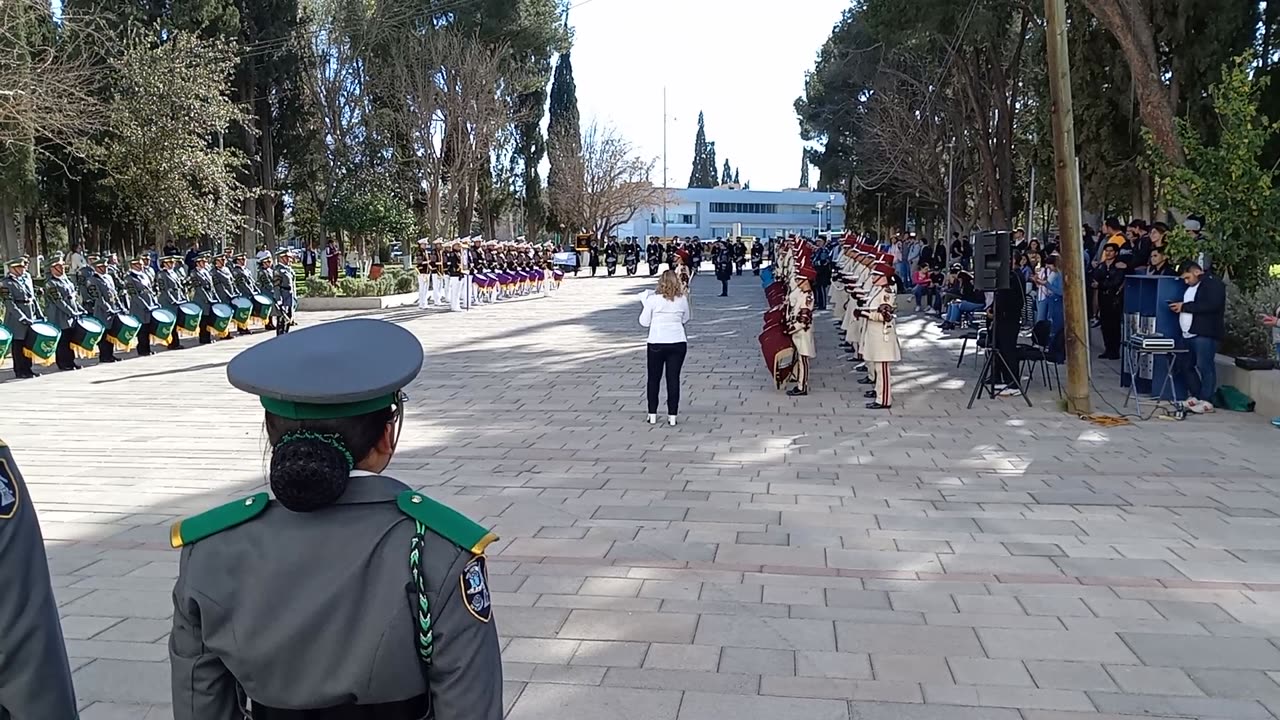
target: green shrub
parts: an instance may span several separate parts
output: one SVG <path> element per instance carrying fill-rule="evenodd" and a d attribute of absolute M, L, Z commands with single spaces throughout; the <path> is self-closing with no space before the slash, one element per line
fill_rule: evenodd
<path fill-rule="evenodd" d="M 415 274 L 403 274 L 396 276 L 392 280 L 397 294 L 416 292 L 417 286 L 416 272 Z"/>
<path fill-rule="evenodd" d="M 322 297 L 336 297 L 339 289 L 335 287 L 326 280 L 318 277 L 311 277 L 303 280 L 299 288 L 300 296 L 305 297 L 319 298 Z"/>
<path fill-rule="evenodd" d="M 1242 292 L 1233 282 L 1227 282 L 1226 335 L 1221 350 L 1223 354 L 1238 357 L 1271 357 L 1274 350 L 1270 328 L 1263 327 L 1257 316 L 1264 314 L 1274 314 L 1280 305 L 1280 279 L 1270 278 L 1251 293 Z"/>

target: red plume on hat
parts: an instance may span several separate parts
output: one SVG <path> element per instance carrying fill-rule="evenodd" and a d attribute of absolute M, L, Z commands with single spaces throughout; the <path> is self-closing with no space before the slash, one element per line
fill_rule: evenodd
<path fill-rule="evenodd" d="M 895 271 L 892 265 L 882 262 L 874 266 L 873 271 L 876 275 L 887 276 L 891 276 L 895 275 Z"/>

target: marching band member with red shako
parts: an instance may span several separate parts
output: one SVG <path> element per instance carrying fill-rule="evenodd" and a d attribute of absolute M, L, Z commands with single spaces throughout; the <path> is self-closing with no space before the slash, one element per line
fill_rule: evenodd
<path fill-rule="evenodd" d="M 862 311 L 862 315 L 866 320 L 861 346 L 870 376 L 859 383 L 874 385 L 874 389 L 868 390 L 864 396 L 871 401 L 865 406 L 871 410 L 889 409 L 892 405 L 890 365 L 901 360 L 901 353 L 894 321 L 896 310 L 896 291 L 901 285 L 891 265 L 880 263 L 873 270 L 872 291 Z"/>

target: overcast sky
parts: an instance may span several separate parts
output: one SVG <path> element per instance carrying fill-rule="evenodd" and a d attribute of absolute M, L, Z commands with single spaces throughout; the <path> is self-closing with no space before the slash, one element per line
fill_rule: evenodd
<path fill-rule="evenodd" d="M 698 112 L 704 111 L 708 140 L 716 142 L 717 172 L 727 157 L 755 190 L 776 190 L 798 185 L 803 147 L 792 103 L 803 93 L 805 72 L 813 67 L 816 53 L 851 0 L 586 0 L 570 11 L 569 20 L 576 33 L 572 56 L 583 127 L 595 119 L 614 126 L 646 156 L 659 159 L 652 180 L 660 184 L 663 146 L 663 86 L 667 86 L 668 179 L 673 187 L 684 187 L 689 179 Z"/>

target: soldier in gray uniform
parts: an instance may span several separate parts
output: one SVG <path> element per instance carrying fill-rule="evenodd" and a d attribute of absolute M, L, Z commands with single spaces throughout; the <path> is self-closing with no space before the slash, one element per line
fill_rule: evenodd
<path fill-rule="evenodd" d="M 381 720 L 500 720 L 503 711 L 501 659 L 483 551 L 497 537 L 460 514 L 385 474 L 398 446 L 406 399 L 401 391 L 421 370 L 423 355 L 419 340 L 401 327 L 381 320 L 353 319 L 321 325 L 263 342 L 237 355 L 226 369 L 231 385 L 257 396 L 265 412 L 265 431 L 272 448 L 268 482 L 272 489 L 181 521 L 170 530 L 171 544 L 182 549 L 169 645 L 175 720 L 374 718 Z M 327 358 L 318 373 L 313 358 Z"/>
<path fill-rule="evenodd" d="M 228 305 L 238 295 L 235 286 L 235 280 L 227 262 L 228 258 L 224 255 L 216 255 L 213 259 L 213 266 L 210 271 L 214 289 L 218 302 Z"/>
<path fill-rule="evenodd" d="M 138 356 L 148 356 L 152 354 L 149 327 L 152 319 L 151 310 L 161 307 L 152 289 L 150 277 L 145 269 L 147 260 L 145 255 L 132 259 L 131 267 L 126 280 L 130 298 L 129 303 L 129 313 L 136 317 L 144 326 L 138 335 Z"/>
<path fill-rule="evenodd" d="M 5 309 L 4 324 L 13 336 L 10 351 L 13 361 L 15 376 L 20 379 L 36 378 L 40 375 L 32 369 L 32 361 L 24 351 L 33 344 L 35 337 L 29 326 L 43 320 L 34 292 L 26 276 L 27 262 L 25 258 L 15 258 L 7 263 L 9 271 L 0 282 L 0 295 L 3 295 Z"/>
<path fill-rule="evenodd" d="M 291 325 L 295 324 L 293 318 L 297 303 L 296 279 L 292 266 L 292 252 L 286 248 L 277 253 L 279 261 L 274 270 L 273 283 L 275 290 L 276 303 L 275 307 L 277 336 L 288 333 Z"/>
<path fill-rule="evenodd" d="M 253 296 L 259 292 L 256 283 L 246 267 L 247 257 L 245 253 L 237 253 L 233 258 L 230 268 L 236 296 L 247 299 L 252 302 Z M 251 331 L 247 328 L 238 330 L 238 335 L 250 335 Z"/>
<path fill-rule="evenodd" d="M 203 253 L 197 256 L 195 269 L 190 275 L 190 280 L 194 290 L 193 301 L 201 308 L 202 316 L 199 331 L 199 344 L 210 344 L 213 340 L 211 333 L 211 325 L 213 321 L 212 306 L 219 302 L 214 288 L 212 274 L 208 266 L 210 253 Z"/>
<path fill-rule="evenodd" d="M 58 327 L 62 332 L 57 348 L 56 361 L 58 368 L 62 370 L 77 370 L 82 368 L 75 361 L 75 356 L 71 346 L 70 331 L 76 318 L 87 314 L 82 305 L 74 281 L 67 275 L 63 253 L 55 253 L 50 262 L 50 272 L 44 287 L 45 309 L 48 322 Z"/>
<path fill-rule="evenodd" d="M 175 265 L 182 263 L 182 258 L 178 256 L 167 256 L 161 259 L 161 270 L 157 277 L 157 286 L 161 306 L 179 316 L 178 305 L 188 301 L 183 279 L 176 270 Z M 167 348 L 173 350 L 179 350 L 183 348 L 178 330 L 176 328 L 171 335 Z"/>
<path fill-rule="evenodd" d="M 274 301 L 279 300 L 274 285 L 274 258 L 269 254 L 258 261 L 259 271 L 258 280 L 259 292 L 268 296 Z M 265 330 L 275 329 L 275 319 L 276 311 L 274 305 L 272 311 L 264 327 Z"/>
<path fill-rule="evenodd" d="M 39 523 L 24 482 L 8 446 L 0 439 L 0 573 L 8 589 L 0 594 L 0 693 L 0 720 L 75 720 L 79 717 L 74 689 Z"/>
<path fill-rule="evenodd" d="M 107 268 L 108 273 L 112 278 L 115 283 L 117 289 L 122 292 L 125 285 L 125 277 L 126 273 L 119 263 L 119 255 L 112 251 L 106 259 L 108 263 Z"/>
<path fill-rule="evenodd" d="M 89 254 L 86 258 L 86 263 L 75 272 L 74 280 L 81 298 L 88 298 L 88 284 L 90 279 L 94 273 L 94 268 L 99 260 L 99 256 L 95 254 Z"/>
<path fill-rule="evenodd" d="M 100 257 L 95 264 L 95 271 L 88 283 L 88 299 L 92 315 L 104 325 L 109 331 L 116 315 L 127 311 L 120 297 L 119 290 L 110 274 L 107 259 Z M 114 347 L 105 334 L 99 342 L 99 363 L 113 363 L 120 360 L 114 356 Z"/>

